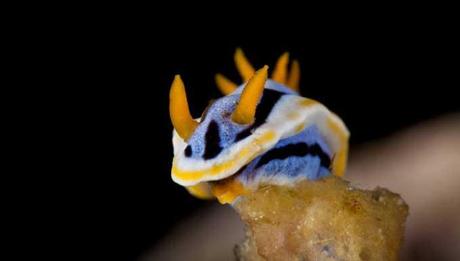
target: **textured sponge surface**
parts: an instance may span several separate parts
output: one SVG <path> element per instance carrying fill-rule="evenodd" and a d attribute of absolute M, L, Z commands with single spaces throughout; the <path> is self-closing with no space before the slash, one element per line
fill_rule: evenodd
<path fill-rule="evenodd" d="M 366 191 L 353 188 L 348 182 L 333 176 L 315 181 L 302 181 L 291 187 L 270 185 L 262 186 L 255 192 L 243 197 L 234 205 L 246 225 L 247 240 L 236 248 L 236 253 L 239 260 L 398 260 L 399 251 L 403 240 L 405 220 L 408 214 L 408 206 L 398 195 L 382 188 L 378 188 L 372 191 Z"/>

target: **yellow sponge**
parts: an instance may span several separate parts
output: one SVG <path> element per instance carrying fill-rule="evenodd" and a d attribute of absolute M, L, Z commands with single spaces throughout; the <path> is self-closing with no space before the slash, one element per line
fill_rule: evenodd
<path fill-rule="evenodd" d="M 234 205 L 246 225 L 247 239 L 236 248 L 236 254 L 239 260 L 398 260 L 399 251 L 403 238 L 405 221 L 408 214 L 408 206 L 398 195 L 380 187 L 373 191 L 366 191 L 353 188 L 348 182 L 336 177 L 332 176 L 318 181 L 304 181 L 297 183 L 293 186 L 277 186 L 269 185 L 260 187 L 257 191 L 240 198 Z"/>

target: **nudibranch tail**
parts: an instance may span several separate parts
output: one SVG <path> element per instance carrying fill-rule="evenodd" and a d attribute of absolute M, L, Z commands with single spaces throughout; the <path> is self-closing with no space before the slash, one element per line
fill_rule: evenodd
<path fill-rule="evenodd" d="M 240 196 L 250 192 L 262 184 L 290 185 L 300 180 L 314 180 L 330 175 L 343 176 L 347 161 L 349 132 L 340 118 L 318 102 L 298 95 L 300 76 L 300 67 L 298 61 L 293 60 L 289 69 L 289 53 L 284 53 L 278 60 L 269 80 L 267 64 L 256 72 L 240 48 L 234 55 L 236 65 L 245 83 L 239 86 L 220 74 L 215 77 L 218 88 L 226 95 L 212 102 L 206 109 L 200 119 L 193 119 L 189 110 L 184 85 L 180 76 L 176 76 L 171 87 L 170 96 L 170 116 L 175 130 L 173 134 L 174 156 L 171 172 L 172 180 L 185 187 L 194 196 L 204 199 L 216 198 L 222 203 L 232 203 Z"/>

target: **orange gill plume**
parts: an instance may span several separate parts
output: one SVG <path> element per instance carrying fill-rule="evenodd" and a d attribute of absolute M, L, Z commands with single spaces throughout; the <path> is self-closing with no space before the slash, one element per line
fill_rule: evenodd
<path fill-rule="evenodd" d="M 235 90 L 237 89 L 237 85 L 221 74 L 219 73 L 215 75 L 215 79 L 218 89 L 225 95 L 227 95 L 231 93 Z"/>
<path fill-rule="evenodd" d="M 293 60 L 289 73 L 286 84 L 288 86 L 292 89 L 297 92 L 299 91 L 300 73 L 300 66 L 298 61 L 297 60 Z"/>
<path fill-rule="evenodd" d="M 181 75 L 176 75 L 170 89 L 170 102 L 169 106 L 170 114 L 171 121 L 176 131 L 180 137 L 186 141 L 189 139 L 198 125 L 198 123 L 191 116 L 187 100 L 184 84 L 180 76 Z"/>
<path fill-rule="evenodd" d="M 289 57 L 289 53 L 285 51 L 280 57 L 277 62 L 274 70 L 271 76 L 271 79 L 288 87 L 297 92 L 299 91 L 300 72 L 300 68 L 299 64 L 297 60 L 293 60 L 290 70 L 288 72 Z M 234 59 L 236 67 L 238 71 L 244 82 L 246 82 L 254 75 L 255 71 L 253 67 L 246 57 L 244 53 L 241 48 L 237 48 L 234 55 Z M 229 94 L 236 90 L 237 85 L 227 78 L 221 74 L 216 74 L 215 79 L 216 84 L 220 91 L 225 95 Z"/>
<path fill-rule="evenodd" d="M 234 55 L 234 59 L 237 69 L 239 72 L 244 82 L 248 81 L 253 75 L 254 75 L 255 71 L 253 67 L 248 60 L 244 54 L 241 48 L 237 48 Z"/>
<path fill-rule="evenodd" d="M 273 80 L 279 83 L 284 84 L 286 83 L 287 73 L 287 68 L 289 61 L 289 54 L 290 53 L 286 52 L 281 55 L 276 64 L 272 74 L 271 76 L 272 80 Z"/>

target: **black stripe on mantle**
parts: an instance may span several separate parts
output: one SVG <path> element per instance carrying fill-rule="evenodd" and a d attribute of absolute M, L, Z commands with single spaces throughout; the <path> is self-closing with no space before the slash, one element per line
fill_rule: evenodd
<path fill-rule="evenodd" d="M 312 156 L 316 156 L 320 158 L 321 166 L 329 169 L 331 164 L 331 160 L 327 154 L 322 150 L 319 144 L 315 143 L 311 145 L 301 142 L 302 143 L 289 144 L 285 146 L 277 148 L 272 149 L 265 153 L 260 159 L 255 168 L 258 168 L 269 163 L 271 161 L 277 159 L 285 159 L 292 156 L 299 157 L 303 157 L 308 155 Z"/>
<path fill-rule="evenodd" d="M 275 90 L 269 89 L 265 89 L 261 100 L 256 109 L 255 120 L 253 125 L 242 131 L 236 135 L 235 142 L 237 142 L 247 137 L 252 134 L 253 130 L 254 130 L 261 125 L 266 122 L 266 120 L 270 114 L 275 105 L 279 100 L 284 93 Z"/>

